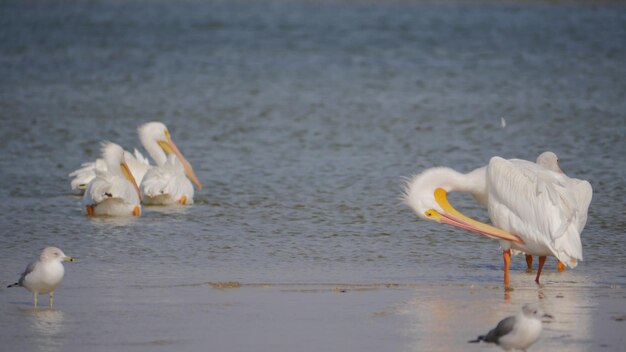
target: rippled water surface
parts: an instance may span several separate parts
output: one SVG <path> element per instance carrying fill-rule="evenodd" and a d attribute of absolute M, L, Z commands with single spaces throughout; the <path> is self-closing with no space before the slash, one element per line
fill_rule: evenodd
<path fill-rule="evenodd" d="M 68 291 L 93 295 L 84 305 L 97 305 L 99 289 L 120 296 L 135 295 L 137 289 L 162 288 L 218 281 L 284 284 L 379 282 L 445 282 L 498 285 L 501 280 L 501 253 L 495 240 L 419 220 L 400 200 L 403 178 L 430 166 L 445 165 L 466 172 L 487 163 L 491 156 L 532 159 L 547 149 L 559 154 L 561 167 L 568 175 L 589 180 L 595 191 L 583 237 L 584 260 L 576 269 L 556 274 L 554 260 L 548 262 L 544 282 L 584 287 L 626 285 L 625 189 L 626 171 L 626 8 L 620 5 L 490 4 L 467 3 L 438 5 L 406 2 L 383 5 L 354 3 L 278 2 L 227 3 L 138 1 L 60 2 L 6 2 L 0 3 L 0 191 L 0 262 L 3 285 L 11 283 L 43 246 L 54 244 L 82 261 L 66 264 L 67 275 L 58 295 L 58 305 Z M 150 120 L 162 120 L 204 184 L 192 207 L 146 208 L 138 219 L 88 219 L 81 214 L 80 199 L 70 191 L 68 173 L 99 155 L 99 141 L 110 140 L 129 148 L 140 147 L 135 127 Z M 487 218 L 470 197 L 454 195 L 451 202 L 480 219 Z M 513 282 L 533 281 L 523 273 L 525 262 L 518 256 L 513 263 Z M 1 305 L 27 305 L 27 292 L 13 292 Z M 177 342 L 159 340 L 150 345 L 124 345 L 139 350 Z"/>

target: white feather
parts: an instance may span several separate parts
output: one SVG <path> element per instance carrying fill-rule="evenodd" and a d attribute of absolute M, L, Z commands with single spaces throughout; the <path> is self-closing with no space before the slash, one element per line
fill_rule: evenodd
<path fill-rule="evenodd" d="M 193 186 L 185 174 L 182 166 L 174 154 L 170 154 L 163 166 L 151 168 L 146 174 L 142 183 L 142 189 L 144 196 L 144 204 L 165 205 L 175 204 L 180 201 L 181 197 L 185 197 L 185 204 L 193 204 L 194 189 Z"/>
<path fill-rule="evenodd" d="M 507 245 L 530 254 L 539 255 L 553 255 L 570 267 L 575 267 L 578 261 L 583 259 L 580 236 L 587 214 L 588 204 L 578 200 L 591 200 L 591 187 L 588 182 L 569 178 L 565 175 L 548 170 L 534 163 L 518 159 L 506 160 L 499 157 L 495 157 L 490 160 L 487 170 L 488 211 L 495 226 L 519 236 L 524 240 L 525 244 L 500 243 L 506 249 Z M 587 185 L 576 188 L 569 187 L 573 183 Z M 578 191 L 587 193 L 583 195 L 577 195 Z"/>
<path fill-rule="evenodd" d="M 137 191 L 133 185 L 124 175 L 121 169 L 120 165 L 124 161 L 124 152 L 121 147 L 113 143 L 107 142 L 103 144 L 103 160 L 106 164 L 106 168 L 95 168 L 95 177 L 89 184 L 84 194 L 82 203 L 84 207 L 91 206 L 94 210 L 94 215 L 121 216 L 128 216 L 132 215 L 135 208 L 140 206 L 140 200 Z"/>
<path fill-rule="evenodd" d="M 107 170 L 107 165 L 101 157 L 92 162 L 83 163 L 80 169 L 78 169 L 69 174 L 69 176 L 74 178 L 71 181 L 71 188 L 74 189 L 85 190 L 90 182 L 96 178 L 96 170 L 105 171 Z M 127 151 L 124 151 L 124 157 L 129 168 L 138 185 L 140 184 L 145 174 L 150 167 L 149 161 L 136 148 L 134 151 L 134 155 Z"/>

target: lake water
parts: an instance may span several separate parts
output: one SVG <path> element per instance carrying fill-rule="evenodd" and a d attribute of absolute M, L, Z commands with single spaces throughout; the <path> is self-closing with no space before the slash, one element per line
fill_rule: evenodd
<path fill-rule="evenodd" d="M 433 346 L 464 347 L 426 342 L 424 325 L 416 324 L 421 340 L 408 339 L 406 317 L 390 303 L 439 298 L 432 307 L 449 305 L 473 314 L 491 306 L 485 302 L 472 306 L 475 295 L 455 285 L 483 287 L 481 296 L 498 298 L 497 308 L 466 334 L 453 337 L 462 343 L 516 309 L 524 299 L 536 300 L 536 288 L 521 256 L 513 258 L 511 281 L 520 293 L 503 304 L 500 291 L 502 259 L 498 244 L 481 236 L 419 220 L 400 200 L 403 179 L 428 167 L 446 165 L 465 172 L 486 164 L 491 156 L 532 159 L 547 149 L 558 153 L 565 174 L 590 181 L 595 193 L 583 237 L 584 260 L 577 268 L 557 274 L 553 257 L 542 277 L 547 291 L 567 287 L 570 314 L 580 307 L 600 307 L 586 317 L 604 317 L 624 332 L 620 318 L 626 316 L 626 205 L 626 7 L 622 5 L 450 2 L 439 4 L 403 1 L 384 5 L 357 2 L 275 1 L 227 2 L 112 1 L 4 1 L 0 6 L 0 181 L 0 223 L 1 311 L 2 339 L 25 351 L 91 346 L 90 350 L 143 350 L 214 346 L 219 350 L 418 350 Z M 81 213 L 80 198 L 70 191 L 68 173 L 99 155 L 99 142 L 108 139 L 130 149 L 140 146 L 136 126 L 151 120 L 163 121 L 203 184 L 192 207 L 146 208 L 138 219 L 88 219 Z M 31 296 L 25 290 L 5 289 L 45 245 L 55 245 L 81 261 L 66 264 L 66 277 L 55 298 L 56 310 L 30 313 Z M 542 343 L 558 349 L 564 338 L 568 349 L 618 348 L 619 334 L 609 343 L 593 334 L 578 338 L 559 324 Z M 327 285 L 370 284 L 357 301 L 343 306 Z M 227 330 L 200 328 L 217 318 L 249 334 L 228 336 L 237 347 L 212 339 Z M 451 203 L 484 221 L 487 215 L 466 195 L 451 195 Z M 243 288 L 221 291 L 205 286 L 206 282 L 239 281 Z M 385 328 L 357 319 L 357 312 L 394 321 Z M 292 333 L 283 346 L 269 343 L 281 327 Z M 308 296 L 284 294 L 311 286 L 317 291 Z M 543 306 L 558 312 L 558 291 Z M 273 308 L 249 315 L 260 302 Z M 275 320 L 275 330 L 252 323 Z M 381 282 L 401 285 L 398 289 L 379 289 Z M 319 323 L 338 328 L 332 331 L 314 329 Z M 357 324 L 347 329 L 337 315 Z M 369 301 L 378 302 L 380 310 L 368 311 Z M 175 323 L 163 326 L 155 322 L 168 317 Z M 311 335 L 299 331 L 292 323 L 301 323 Z M 448 284 L 458 292 L 447 299 Z M 308 306 L 302 317 L 293 310 Z M 148 330 L 132 328 L 153 324 Z"/>

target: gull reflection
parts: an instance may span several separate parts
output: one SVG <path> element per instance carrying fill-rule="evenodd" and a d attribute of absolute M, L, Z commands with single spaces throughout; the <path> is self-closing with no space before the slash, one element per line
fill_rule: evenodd
<path fill-rule="evenodd" d="M 45 351 L 59 351 L 63 348 L 64 340 L 61 338 L 66 330 L 66 327 L 64 323 L 64 313 L 59 310 L 47 308 L 30 308 L 22 310 L 28 314 L 28 322 L 32 332 L 33 340 L 40 350 Z"/>

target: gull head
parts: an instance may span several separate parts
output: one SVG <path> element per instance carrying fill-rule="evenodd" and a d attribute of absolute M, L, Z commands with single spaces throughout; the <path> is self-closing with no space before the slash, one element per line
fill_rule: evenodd
<path fill-rule="evenodd" d="M 540 320 L 543 318 L 554 318 L 550 315 L 545 313 L 539 308 L 531 304 L 527 304 L 522 307 L 522 314 L 526 317 L 532 319 L 536 319 Z"/>
<path fill-rule="evenodd" d="M 42 262 L 47 261 L 69 261 L 71 262 L 76 261 L 76 258 L 65 255 L 63 251 L 60 249 L 56 247 L 47 247 L 41 252 L 40 259 Z"/>

